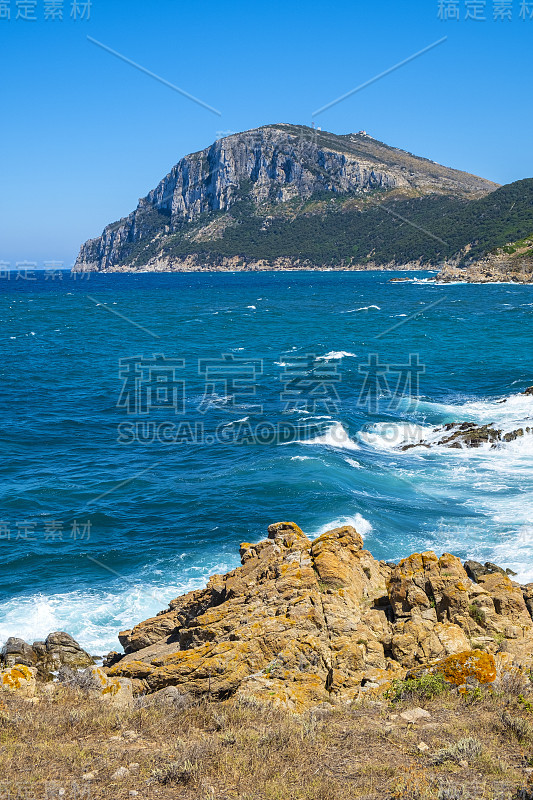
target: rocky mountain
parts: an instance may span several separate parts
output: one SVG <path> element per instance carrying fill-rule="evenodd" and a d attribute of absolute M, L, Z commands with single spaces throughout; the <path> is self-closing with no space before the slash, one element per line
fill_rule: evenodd
<path fill-rule="evenodd" d="M 470 174 L 451 169 L 380 142 L 363 132 L 339 135 L 303 126 L 276 124 L 225 137 L 204 150 L 184 157 L 128 216 L 106 227 L 101 236 L 82 245 L 75 270 L 124 271 L 307 267 L 357 268 L 425 259 L 428 239 L 433 248 L 430 257 L 442 258 L 443 237 L 422 231 L 418 222 L 406 230 L 416 240 L 401 248 L 406 226 L 403 215 L 427 218 L 429 223 L 494 191 L 498 185 Z M 398 242 L 398 254 L 380 249 L 380 240 Z"/>

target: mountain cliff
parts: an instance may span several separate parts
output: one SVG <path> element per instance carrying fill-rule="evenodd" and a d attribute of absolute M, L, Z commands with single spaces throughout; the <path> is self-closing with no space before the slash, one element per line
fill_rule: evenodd
<path fill-rule="evenodd" d="M 128 271 L 216 268 L 222 269 L 338 266 L 352 268 L 372 260 L 373 240 L 367 229 L 370 218 L 364 215 L 385 205 L 391 214 L 380 214 L 380 224 L 387 237 L 395 232 L 405 203 L 430 199 L 438 205 L 445 200 L 461 205 L 496 190 L 497 184 L 441 165 L 377 141 L 365 133 L 338 135 L 302 126 L 281 124 L 267 126 L 222 138 L 206 149 L 183 158 L 128 216 L 106 227 L 101 236 L 83 244 L 75 266 L 77 270 Z M 377 254 L 374 263 L 388 263 L 390 256 Z M 412 254 L 415 259 L 425 256 L 414 249 Z"/>

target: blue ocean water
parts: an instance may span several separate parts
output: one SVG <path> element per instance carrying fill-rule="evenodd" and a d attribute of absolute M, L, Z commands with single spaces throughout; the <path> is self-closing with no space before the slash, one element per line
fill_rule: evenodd
<path fill-rule="evenodd" d="M 0 281 L 0 317 L 2 322 L 0 576 L 0 641 L 13 634 L 32 640 L 59 628 L 69 632 L 95 653 L 118 647 L 116 632 L 158 612 L 177 594 L 203 585 L 209 575 L 239 565 L 238 544 L 264 538 L 269 522 L 295 520 L 311 537 L 340 523 L 353 523 L 364 536 L 367 548 L 377 557 L 392 559 L 425 549 L 499 562 L 533 581 L 533 439 L 530 435 L 495 450 L 452 450 L 440 447 L 401 451 L 401 445 L 431 433 L 433 426 L 452 421 L 484 421 L 512 430 L 533 417 L 533 397 L 519 395 L 533 380 L 533 288 L 513 285 L 434 285 L 424 273 L 214 273 L 74 276 L 66 272 L 59 277 L 35 273 L 33 281 L 12 273 Z"/>

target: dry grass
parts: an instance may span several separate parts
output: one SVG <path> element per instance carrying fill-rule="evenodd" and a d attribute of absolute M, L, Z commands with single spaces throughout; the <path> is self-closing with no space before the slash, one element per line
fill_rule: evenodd
<path fill-rule="evenodd" d="M 517 696 L 507 692 L 496 696 L 484 691 L 465 697 L 449 691 L 426 700 L 380 701 L 340 708 L 322 709 L 301 716 L 259 707 L 253 702 L 200 703 L 184 709 L 138 702 L 132 710 L 116 710 L 75 686 L 64 686 L 51 696 L 42 694 L 36 704 L 7 694 L 0 699 L 0 797 L 75 800 L 121 800 L 129 797 L 192 800 L 360 800 L 508 800 L 526 786 L 533 753 L 529 733 L 533 714 Z M 414 726 L 403 723 L 399 713 L 419 703 L 432 714 L 430 719 Z M 126 767 L 127 773 L 114 777 L 118 769 Z M 422 741 L 428 750 L 417 749 Z M 82 778 L 92 772 L 93 780 Z"/>

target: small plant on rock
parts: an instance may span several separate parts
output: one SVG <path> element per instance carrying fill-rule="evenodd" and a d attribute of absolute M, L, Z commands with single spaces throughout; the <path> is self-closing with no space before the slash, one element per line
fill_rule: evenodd
<path fill-rule="evenodd" d="M 475 602 L 469 606 L 469 613 L 472 619 L 480 626 L 484 626 L 486 621 L 486 615 L 484 610 L 480 607 L 478 603 Z"/>
<path fill-rule="evenodd" d="M 526 711 L 531 712 L 533 711 L 533 702 L 532 702 L 524 697 L 521 693 L 518 698 L 518 703 L 523 706 Z"/>

